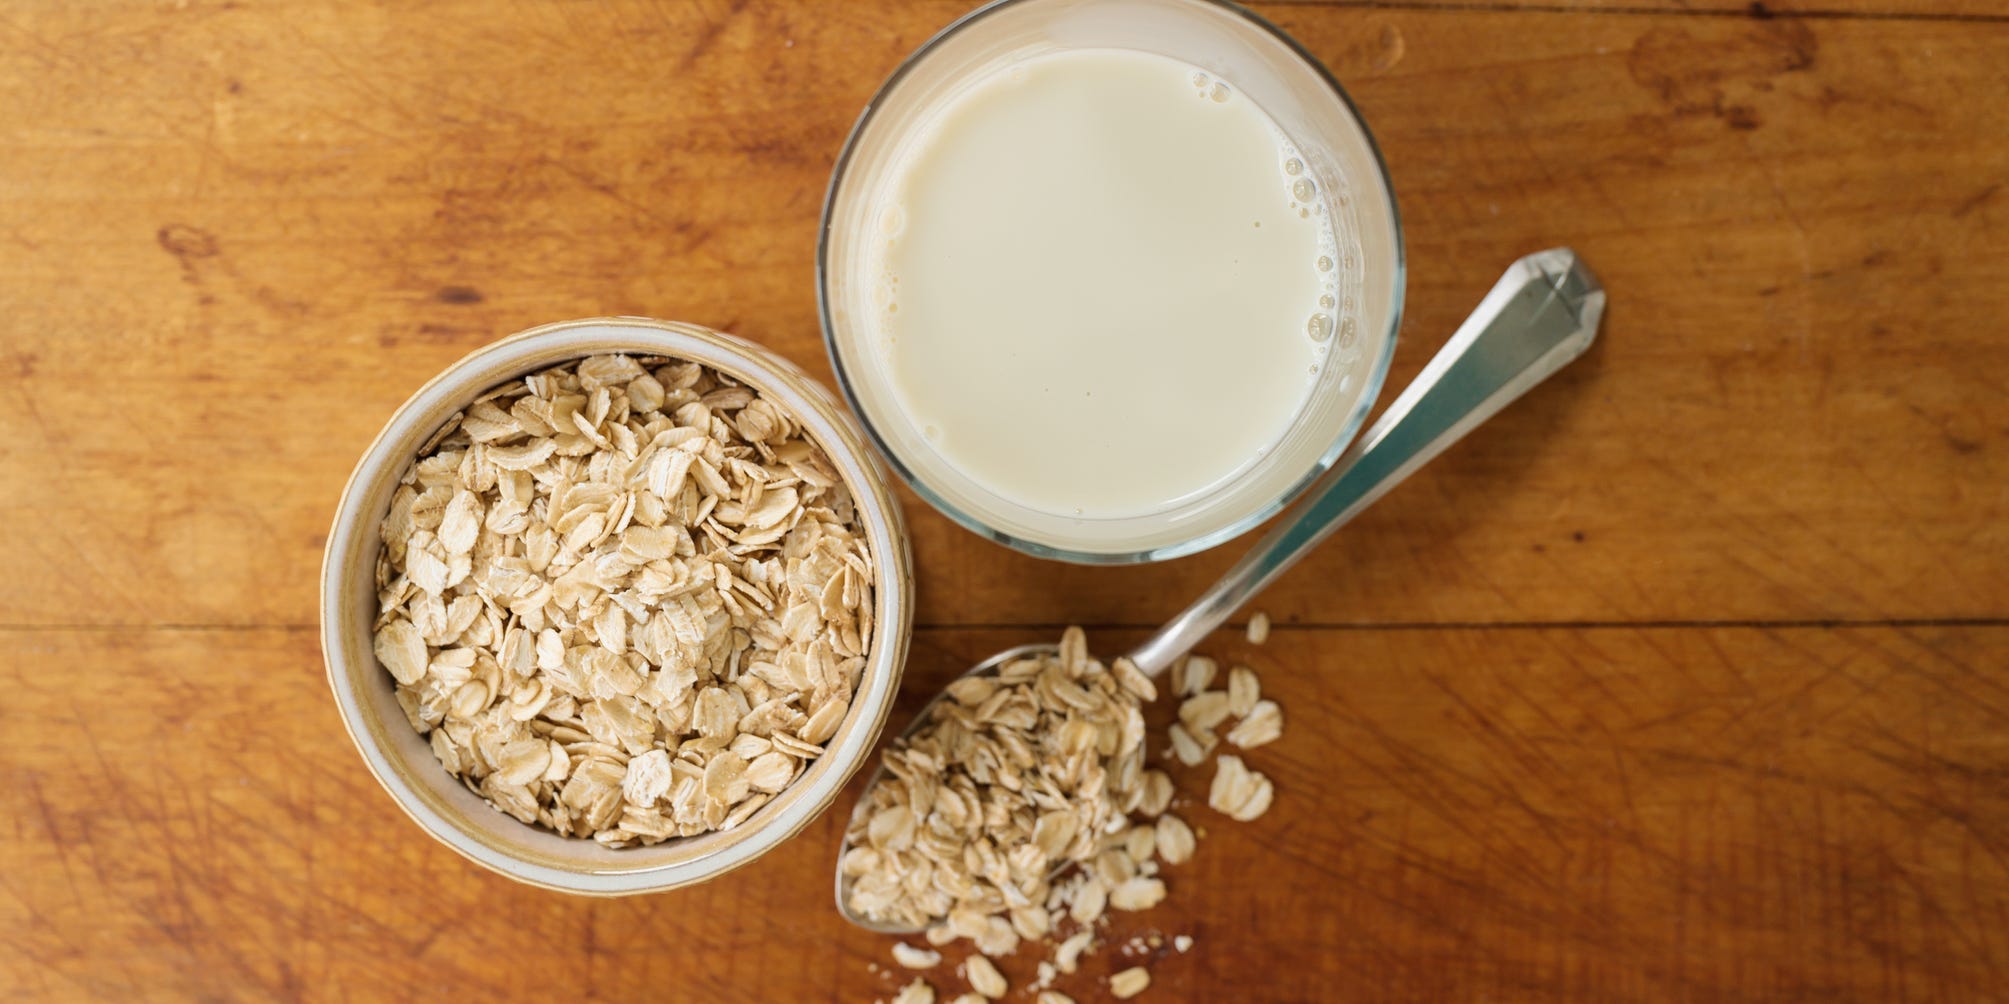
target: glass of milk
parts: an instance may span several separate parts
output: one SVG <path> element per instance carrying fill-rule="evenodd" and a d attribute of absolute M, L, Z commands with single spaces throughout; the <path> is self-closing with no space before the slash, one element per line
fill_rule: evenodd
<path fill-rule="evenodd" d="M 1402 241 L 1393 192 L 1370 134 L 1336 80 L 1286 34 L 1249 11 L 1212 0 L 1001 0 L 964 17 L 926 43 L 893 74 L 857 123 L 832 176 L 819 248 L 819 298 L 825 337 L 842 389 L 882 451 L 922 497 L 967 528 L 1029 553 L 1085 563 L 1125 563 L 1171 558 L 1218 544 L 1263 522 L 1326 470 L 1359 430 L 1383 381 L 1393 349 L 1405 284 Z"/>

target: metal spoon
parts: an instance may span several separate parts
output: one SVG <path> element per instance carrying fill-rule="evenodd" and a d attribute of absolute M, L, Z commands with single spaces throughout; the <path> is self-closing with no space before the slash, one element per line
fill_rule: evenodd
<path fill-rule="evenodd" d="M 1319 543 L 1444 449 L 1585 351 L 1593 342 L 1606 300 L 1601 286 L 1570 249 L 1557 247 L 1516 261 L 1432 360 L 1377 421 L 1235 566 L 1206 592 L 1128 655 L 1143 673 L 1156 677 Z M 889 934 L 910 934 L 920 929 L 872 921 L 849 910 L 841 867 L 836 882 L 837 905 L 844 918 L 863 928 Z M 965 675 L 987 674 L 1013 659 L 1057 651 L 1053 644 L 1025 645 L 997 654 L 971 668 Z M 940 693 L 914 717 L 903 738 L 927 720 Z M 879 783 L 883 762 L 866 786 Z M 861 795 L 859 810 L 870 803 Z"/>

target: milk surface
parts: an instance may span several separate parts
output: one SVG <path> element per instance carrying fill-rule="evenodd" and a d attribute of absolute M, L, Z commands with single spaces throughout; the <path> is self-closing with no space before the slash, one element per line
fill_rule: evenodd
<path fill-rule="evenodd" d="M 902 410 L 945 461 L 997 494 L 1043 512 L 1092 518 L 1147 515 L 1204 493 L 1253 464 L 1289 428 L 1316 380 L 1333 327 L 1333 240 L 1311 178 L 1275 124 L 1229 82 L 1163 56 L 1094 49 L 1035 57 L 983 78 L 937 113 L 903 157 L 891 193 L 874 209 L 884 237 L 874 331 Z"/>

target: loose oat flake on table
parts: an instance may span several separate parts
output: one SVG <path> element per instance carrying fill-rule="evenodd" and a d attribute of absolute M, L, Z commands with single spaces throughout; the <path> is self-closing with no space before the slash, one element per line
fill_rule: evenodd
<path fill-rule="evenodd" d="M 783 789 L 815 759 L 846 714 L 871 645 L 873 564 L 851 497 L 830 461 L 783 406 L 697 362 L 605 355 L 549 369 L 492 390 L 446 424 L 405 473 L 381 526 L 375 652 L 396 683 L 397 701 L 446 769 L 504 813 L 566 834 L 623 847 L 733 828 Z"/>
<path fill-rule="evenodd" d="M 1093 950 L 1108 911 L 1148 911 L 1168 895 L 1160 866 L 1186 863 L 1195 851 L 1196 831 L 1170 809 L 1175 792 L 1170 775 L 1146 765 L 1150 749 L 1164 748 L 1194 766 L 1216 745 L 1215 730 L 1240 717 L 1229 733 L 1254 746 L 1273 741 L 1283 732 L 1280 708 L 1261 694 L 1253 670 L 1236 666 L 1225 690 L 1211 689 L 1218 665 L 1204 656 L 1190 656 L 1172 669 L 1173 690 L 1184 697 L 1167 746 L 1148 742 L 1142 708 L 1158 691 L 1126 658 L 1106 665 L 1089 654 L 1084 633 L 1070 627 L 1056 652 L 1035 654 L 1005 663 L 993 674 L 954 681 L 920 727 L 886 751 L 883 774 L 851 819 L 839 865 L 851 910 L 876 921 L 923 928 L 931 945 L 967 939 L 976 947 L 964 974 L 978 994 L 997 989 L 988 957 L 1008 956 L 1025 940 L 1053 947 L 1029 989 L 1043 992 L 1057 977 L 1076 973 L 1083 955 Z M 1210 805 L 1236 820 L 1253 821 L 1271 805 L 1273 784 L 1234 756 L 1222 756 Z M 1150 975 L 1137 968 L 1116 989 L 1141 993 Z M 896 959 L 920 958 L 920 951 L 902 943 L 893 948 Z"/>

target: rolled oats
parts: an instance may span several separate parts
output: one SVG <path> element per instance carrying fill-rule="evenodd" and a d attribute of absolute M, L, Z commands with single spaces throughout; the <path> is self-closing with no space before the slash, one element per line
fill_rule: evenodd
<path fill-rule="evenodd" d="M 1174 692 L 1183 696 L 1192 696 L 1205 691 L 1211 683 L 1218 667 L 1216 661 L 1208 657 L 1199 655 L 1188 655 L 1173 667 Z"/>
<path fill-rule="evenodd" d="M 1188 698 L 1181 704 L 1178 714 L 1181 723 L 1189 729 L 1212 729 L 1221 724 L 1230 715 L 1230 695 L 1224 691 L 1203 691 Z"/>
<path fill-rule="evenodd" d="M 1084 925 L 1092 924 L 1102 916 L 1107 906 L 1107 887 L 1099 877 L 1087 877 L 1077 885 L 1069 906 L 1070 915 L 1075 922 Z"/>
<path fill-rule="evenodd" d="M 1169 727 L 1168 732 L 1172 751 L 1179 761 L 1188 766 L 1196 766 L 1204 761 L 1218 742 L 1212 732 L 1204 728 L 1189 728 L 1182 724 L 1174 723 Z"/>
<path fill-rule="evenodd" d="M 985 997 L 993 1000 L 1003 998 L 1009 989 L 1008 983 L 989 958 L 981 954 L 974 954 L 967 958 L 964 965 L 965 975 L 973 990 Z"/>
<path fill-rule="evenodd" d="M 1269 779 L 1260 773 L 1250 771 L 1238 756 L 1224 755 L 1217 759 L 1217 771 L 1210 788 L 1209 806 L 1237 820 L 1245 822 L 1257 818 L 1267 810 L 1273 798 L 1273 787 Z"/>
<path fill-rule="evenodd" d="M 1249 642 L 1256 645 L 1263 645 L 1268 639 L 1271 627 L 1270 619 L 1265 612 L 1258 611 L 1252 615 L 1247 625 L 1246 636 Z"/>
<path fill-rule="evenodd" d="M 1150 977 L 1148 971 L 1142 967 L 1132 967 L 1116 973 L 1110 977 L 1110 991 L 1112 996 L 1118 999 L 1130 999 L 1143 992 L 1150 985 Z"/>
<path fill-rule="evenodd" d="M 1174 787 L 1168 774 L 1154 769 L 1145 771 L 1143 792 L 1136 810 L 1147 818 L 1156 816 L 1162 813 L 1169 807 L 1174 794 Z"/>
<path fill-rule="evenodd" d="M 901 966 L 908 969 L 927 969 L 938 965 L 942 958 L 939 952 L 915 947 L 902 942 L 896 942 L 892 949 L 893 958 Z"/>
<path fill-rule="evenodd" d="M 1165 885 L 1157 878 L 1132 877 L 1114 886 L 1109 895 L 1109 905 L 1124 911 L 1141 911 L 1156 905 L 1165 897 Z"/>
<path fill-rule="evenodd" d="M 1256 703 L 1239 723 L 1227 733 L 1226 738 L 1229 743 L 1243 749 L 1252 749 L 1276 740 L 1281 735 L 1283 724 L 1281 709 L 1274 701 L 1263 700 Z"/>
<path fill-rule="evenodd" d="M 1083 929 L 1065 940 L 1057 948 L 1054 955 L 1054 962 L 1061 973 L 1070 974 L 1076 972 L 1081 955 L 1090 949 L 1095 933 L 1089 929 Z"/>
<path fill-rule="evenodd" d="M 493 390 L 447 423 L 404 474 L 382 523 L 374 652 L 397 685 L 397 701 L 445 768 L 500 810 L 523 821 L 617 847 L 736 827 L 798 776 L 840 725 L 863 669 L 872 634 L 871 560 L 851 498 L 828 459 L 783 408 L 753 390 L 696 363 L 609 355 L 549 369 Z"/>
<path fill-rule="evenodd" d="M 1196 846 L 1196 839 L 1190 827 L 1180 817 L 1168 813 L 1160 816 L 1156 822 L 1156 850 L 1166 863 L 1174 865 L 1182 864 L 1189 860 Z"/>
<path fill-rule="evenodd" d="M 1235 666 L 1230 672 L 1228 687 L 1230 714 L 1238 717 L 1247 716 L 1260 698 L 1260 689 L 1259 680 L 1254 672 L 1246 666 Z"/>
<path fill-rule="evenodd" d="M 1131 827 L 1126 836 L 1125 851 L 1135 862 L 1141 865 L 1151 860 L 1156 850 L 1156 830 L 1150 825 L 1140 825 Z"/>

